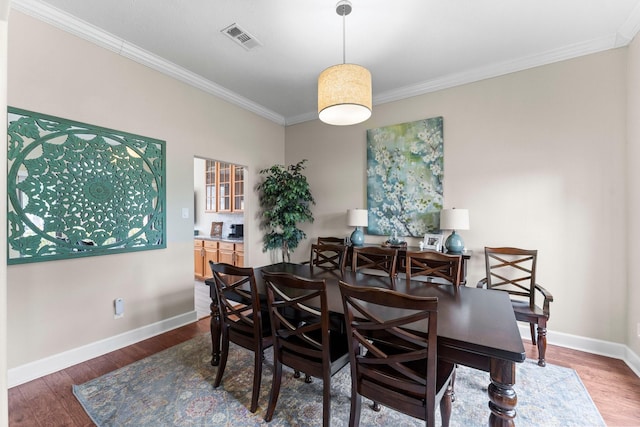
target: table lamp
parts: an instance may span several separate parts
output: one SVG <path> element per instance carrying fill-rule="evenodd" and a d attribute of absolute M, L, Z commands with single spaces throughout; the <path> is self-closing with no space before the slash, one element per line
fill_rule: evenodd
<path fill-rule="evenodd" d="M 350 237 L 351 244 L 355 246 L 362 246 L 364 243 L 364 234 L 361 227 L 365 227 L 368 226 L 368 211 L 365 209 L 349 209 L 347 212 L 347 225 L 355 227 L 355 229 Z"/>
<path fill-rule="evenodd" d="M 441 230 L 453 230 L 445 242 L 445 247 L 448 253 L 457 254 L 461 254 L 464 249 L 464 243 L 462 238 L 456 232 L 456 230 L 469 230 L 469 213 L 467 209 L 458 209 L 455 208 L 451 209 L 442 209 L 440 213 L 440 226 Z"/>

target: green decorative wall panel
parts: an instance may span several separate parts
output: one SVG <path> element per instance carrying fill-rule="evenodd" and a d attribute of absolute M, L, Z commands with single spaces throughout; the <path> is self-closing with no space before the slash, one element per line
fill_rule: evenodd
<path fill-rule="evenodd" d="M 162 248 L 166 248 L 166 235 L 165 142 L 159 140 L 9 107 L 8 112 L 8 264 L 54 260 Z"/>

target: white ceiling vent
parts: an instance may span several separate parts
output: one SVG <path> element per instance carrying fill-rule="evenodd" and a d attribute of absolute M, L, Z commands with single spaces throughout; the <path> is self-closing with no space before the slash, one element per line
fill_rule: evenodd
<path fill-rule="evenodd" d="M 256 47 L 261 46 L 261 43 L 254 37 L 234 23 L 231 25 L 221 30 L 221 32 L 234 41 L 246 49 L 250 50 Z"/>

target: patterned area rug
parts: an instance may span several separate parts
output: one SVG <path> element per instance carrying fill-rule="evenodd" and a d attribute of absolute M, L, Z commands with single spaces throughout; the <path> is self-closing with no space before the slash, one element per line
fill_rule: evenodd
<path fill-rule="evenodd" d="M 88 414 L 98 427 L 115 426 L 294 426 L 315 426 L 322 417 L 322 381 L 314 378 L 313 384 L 305 384 L 303 378 L 296 379 L 288 368 L 284 367 L 283 381 L 273 421 L 266 424 L 263 419 L 268 401 L 272 374 L 272 351 L 267 350 L 258 412 L 252 413 L 248 410 L 251 398 L 253 353 L 236 346 L 232 346 L 221 386 L 216 390 L 212 386 L 217 368 L 210 365 L 210 335 L 207 334 L 178 345 L 73 388 L 74 393 Z M 574 370 L 551 365 L 540 368 L 533 359 L 517 365 L 517 383 L 515 387 L 518 397 L 516 426 L 551 426 L 606 426 L 577 374 Z M 451 426 L 486 426 L 489 417 L 487 390 L 489 379 L 488 373 L 460 366 L 457 371 L 456 388 L 456 400 L 453 404 Z M 348 426 L 350 402 L 350 373 L 347 366 L 332 378 L 331 426 Z M 361 426 L 424 426 L 424 422 L 383 407 L 380 412 L 374 412 L 363 399 Z M 435 425 L 441 425 L 439 411 Z"/>

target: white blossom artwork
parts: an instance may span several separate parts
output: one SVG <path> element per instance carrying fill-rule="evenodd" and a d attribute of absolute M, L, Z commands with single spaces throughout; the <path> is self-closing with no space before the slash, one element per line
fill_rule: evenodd
<path fill-rule="evenodd" d="M 439 213 L 443 206 L 443 117 L 435 117 L 422 120 L 367 130 L 367 181 L 368 233 L 375 235 L 390 235 L 396 232 L 398 236 L 422 237 L 426 233 L 433 233 L 439 231 Z"/>

